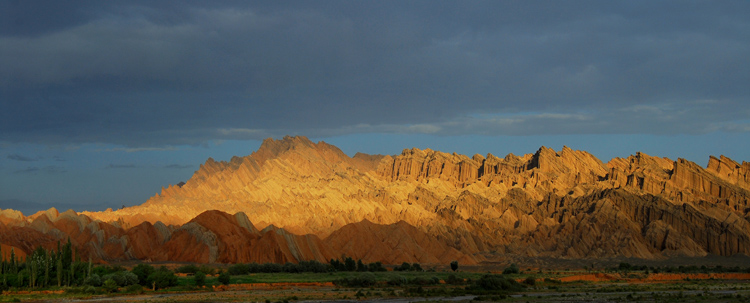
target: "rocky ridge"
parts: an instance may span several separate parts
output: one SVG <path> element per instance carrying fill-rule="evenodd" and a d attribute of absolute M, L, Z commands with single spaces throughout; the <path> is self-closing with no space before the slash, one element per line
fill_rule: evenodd
<path fill-rule="evenodd" d="M 322 142 L 314 143 L 303 137 L 286 137 L 281 140 L 266 139 L 259 150 L 246 157 L 234 157 L 228 162 L 206 161 L 184 185 L 167 187 L 144 204 L 115 211 L 81 213 L 88 219 L 79 224 L 99 226 L 97 239 L 111 239 L 103 222 L 134 234 L 127 238 L 152 239 L 151 246 L 177 239 L 189 239 L 203 244 L 190 256 L 159 255 L 164 258 L 221 262 L 253 258 L 223 253 L 226 249 L 247 250 L 249 246 L 223 246 L 217 243 L 235 243 L 244 238 L 255 244 L 262 239 L 242 218 L 232 221 L 230 232 L 198 223 L 205 215 L 206 205 L 226 213 L 245 213 L 265 234 L 283 228 L 282 236 L 266 237 L 272 247 L 297 247 L 293 249 L 278 248 L 273 256 L 262 260 L 285 261 L 301 260 L 290 251 L 306 251 L 301 254 L 314 260 L 344 253 L 371 261 L 395 262 L 399 260 L 427 262 L 448 258 L 481 261 L 505 260 L 514 256 L 584 258 L 616 257 L 661 258 L 677 255 L 688 256 L 750 254 L 749 162 L 738 163 L 723 156 L 710 158 L 706 169 L 684 159 L 670 160 L 640 153 L 604 163 L 589 153 L 564 147 L 559 152 L 543 146 L 536 153 L 519 156 L 510 154 L 502 158 L 490 154 L 469 156 L 412 148 L 394 156 L 372 156 L 359 154 L 351 159 L 334 146 Z M 310 239 L 291 241 L 311 243 L 306 246 L 282 245 L 288 234 L 314 236 L 328 248 L 322 249 Z M 132 244 L 122 258 L 141 258 L 143 249 Z M 369 240 L 360 244 L 357 234 Z M 83 242 L 87 236 L 77 233 Z M 404 240 L 391 243 L 392 238 Z"/>
<path fill-rule="evenodd" d="M 354 257 L 354 252 L 349 249 L 336 247 L 335 244 L 349 241 L 352 236 L 361 237 L 345 230 L 323 239 L 311 234 L 297 235 L 271 225 L 259 231 L 244 213 L 230 214 L 215 210 L 207 211 L 180 226 L 146 222 L 126 229 L 115 223 L 109 223 L 93 220 L 88 216 L 69 211 L 60 214 L 53 208 L 47 211 L 0 226 L 0 241 L 3 255 L 8 259 L 12 248 L 18 258 L 23 258 L 39 246 L 52 250 L 56 249 L 58 243 L 64 243 L 69 240 L 82 260 L 107 261 L 142 260 L 152 262 L 237 263 L 296 263 L 300 261 L 315 260 L 325 263 L 344 254 Z M 368 223 L 368 231 L 383 238 L 387 231 L 407 229 L 408 234 L 403 237 L 407 247 L 404 255 L 392 255 L 386 259 L 395 264 L 413 260 L 415 251 L 420 253 L 416 260 L 433 263 L 444 263 L 459 259 L 468 264 L 476 263 L 474 258 L 454 250 L 407 225 L 386 226 Z M 390 255 L 387 246 L 370 247 L 380 256 Z M 418 240 L 412 244 L 411 238 Z"/>

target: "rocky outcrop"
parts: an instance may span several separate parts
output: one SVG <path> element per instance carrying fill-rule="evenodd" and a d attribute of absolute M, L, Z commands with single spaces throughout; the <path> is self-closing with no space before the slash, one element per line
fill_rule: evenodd
<path fill-rule="evenodd" d="M 458 258 L 464 263 L 505 260 L 520 256 L 577 258 L 628 257 L 655 259 L 678 255 L 686 256 L 749 254 L 750 210 L 749 163 L 740 164 L 724 156 L 710 158 L 706 169 L 685 159 L 670 160 L 639 153 L 625 158 L 615 158 L 605 164 L 587 152 L 564 147 L 559 152 L 544 146 L 531 155 L 497 157 L 491 154 L 469 156 L 412 148 L 394 156 L 346 155 L 336 147 L 322 142 L 314 143 L 303 137 L 286 137 L 281 140 L 266 139 L 256 153 L 221 163 L 209 158 L 182 186 L 169 186 L 143 204 L 115 211 L 74 213 L 50 211 L 19 219 L 17 213 L 2 211 L 0 221 L 7 228 L 26 228 L 55 239 L 69 236 L 86 253 L 109 259 L 139 259 L 210 262 L 295 262 L 301 260 L 325 260 L 345 254 L 370 261 L 439 263 Z M 8 245 L 26 249 L 18 240 Z"/>
<path fill-rule="evenodd" d="M 58 242 L 63 243 L 70 239 L 76 254 L 85 260 L 90 258 L 94 261 L 144 260 L 150 262 L 164 261 L 210 263 L 264 263 L 269 262 L 282 263 L 316 260 L 325 263 L 342 253 L 332 249 L 315 235 L 297 235 L 280 228 L 269 226 L 259 232 L 243 212 L 232 215 L 218 211 L 206 211 L 187 223 L 180 226 L 166 226 L 160 222 L 153 225 L 148 222 L 126 229 L 115 225 L 97 221 L 92 221 L 86 216 L 70 211 L 52 219 L 45 214 L 37 215 L 29 225 L 20 220 L 18 226 L 8 227 L 0 224 L 0 240 L 4 254 L 9 254 L 12 248 L 18 258 L 25 256 L 40 246 L 52 250 L 56 249 Z M 405 255 L 388 257 L 395 262 L 405 262 L 413 259 Z M 406 236 L 400 238 L 407 243 L 414 242 Z M 379 226 L 373 225 L 370 230 L 376 234 Z M 430 243 L 433 248 L 440 243 Z M 366 233 L 357 236 L 370 237 Z"/>
<path fill-rule="evenodd" d="M 747 187 L 750 183 L 750 163 L 744 162 L 740 164 L 722 155 L 718 158 L 711 156 L 707 166 L 707 170 L 722 179 L 732 184 Z"/>
<path fill-rule="evenodd" d="M 477 263 L 474 257 L 461 252 L 449 246 L 433 237 L 402 221 L 388 225 L 379 225 L 365 220 L 361 222 L 349 224 L 336 231 L 325 239 L 326 246 L 337 252 L 355 259 L 360 259 L 364 262 L 368 263 L 381 261 L 386 264 L 399 264 L 403 262 L 435 264 L 447 264 L 457 259 L 461 264 L 471 265 Z"/>
<path fill-rule="evenodd" d="M 262 231 L 258 231 L 250 222 L 244 213 L 239 213 L 232 215 L 218 211 L 206 211 L 176 230 L 162 248 L 157 250 L 154 261 L 177 261 L 215 263 L 246 263 L 253 262 L 260 263 L 271 262 L 282 263 L 310 260 L 326 261 L 333 255 L 321 242 L 315 235 L 294 235 L 283 230 L 270 227 Z"/>

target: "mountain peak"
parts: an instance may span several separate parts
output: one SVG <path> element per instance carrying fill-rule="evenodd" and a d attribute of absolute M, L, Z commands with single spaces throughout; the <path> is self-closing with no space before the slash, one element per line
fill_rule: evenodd
<path fill-rule="evenodd" d="M 498 251 L 529 256 L 622 256 L 657 257 L 665 248 L 658 243 L 675 242 L 669 249 L 726 255 L 750 252 L 745 244 L 750 228 L 748 206 L 748 166 L 723 157 L 712 157 L 707 170 L 681 159 L 674 161 L 638 153 L 625 159 L 615 158 L 606 165 L 589 153 L 564 146 L 559 152 L 542 145 L 536 153 L 519 156 L 509 154 L 501 159 L 491 154 L 470 156 L 418 148 L 404 149 L 400 155 L 383 157 L 360 154 L 351 159 L 335 146 L 322 142 L 314 143 L 307 138 L 287 136 L 280 140 L 266 139 L 260 148 L 250 156 L 236 157 L 228 162 L 207 161 L 183 187 L 171 187 L 145 204 L 111 212 L 99 213 L 91 217 L 104 221 L 115 221 L 120 218 L 136 227 L 137 220 L 162 221 L 168 224 L 182 224 L 193 218 L 220 238 L 226 231 L 239 230 L 266 240 L 286 238 L 281 232 L 258 232 L 250 219 L 262 230 L 276 230 L 274 226 L 296 234 L 312 234 L 323 239 L 351 223 L 361 223 L 345 228 L 352 237 L 373 237 L 371 232 L 360 234 L 367 226 L 386 225 L 387 229 L 402 230 L 403 239 L 433 237 L 443 240 L 412 245 L 407 241 L 388 243 L 388 247 L 411 252 L 397 259 L 408 259 L 414 252 L 439 251 L 454 258 Z M 696 230 L 721 228 L 726 218 L 734 218 L 727 244 L 708 243 L 706 238 L 666 239 L 679 233 L 694 235 Z M 642 234 L 651 221 L 674 218 L 693 221 L 679 226 L 668 221 L 651 226 L 648 242 Z M 192 225 L 182 228 L 209 242 L 211 234 Z M 227 222 L 236 227 L 225 230 L 211 227 L 216 222 Z M 340 243 L 339 253 L 350 249 L 346 236 Z M 550 230 L 563 230 L 565 235 L 549 238 Z M 445 243 L 459 251 L 433 248 Z M 220 254 L 207 253 L 205 258 L 220 260 Z M 619 195 L 609 197 L 601 193 L 615 189 Z M 379 245 L 382 241 L 361 242 L 362 246 Z M 601 243 L 588 238 L 591 234 L 600 235 Z M 385 258 L 386 254 L 372 254 L 372 260 Z M 658 232 L 668 225 L 676 232 Z M 369 250 L 351 250 L 365 257 Z M 677 206 L 686 204 L 694 205 L 689 211 Z M 571 247 L 564 251 L 555 251 L 560 247 Z M 401 228 L 407 223 L 415 228 Z M 204 213 L 211 209 L 223 211 Z"/>

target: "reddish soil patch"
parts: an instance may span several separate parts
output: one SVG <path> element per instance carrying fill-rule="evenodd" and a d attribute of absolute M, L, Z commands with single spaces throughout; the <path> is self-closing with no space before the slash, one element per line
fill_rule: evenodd
<path fill-rule="evenodd" d="M 583 281 L 598 282 L 607 281 L 611 281 L 621 279 L 619 274 L 612 275 L 614 274 L 594 273 L 596 274 L 591 274 L 579 275 L 564 277 L 557 279 L 562 282 Z"/>

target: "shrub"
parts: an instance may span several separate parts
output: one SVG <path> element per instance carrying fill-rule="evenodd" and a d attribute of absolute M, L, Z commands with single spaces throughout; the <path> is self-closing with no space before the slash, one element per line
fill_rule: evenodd
<path fill-rule="evenodd" d="M 212 275 L 216 272 L 215 268 L 213 268 L 207 265 L 203 264 L 204 265 L 199 266 L 198 271 L 202 272 L 207 275 Z"/>
<path fill-rule="evenodd" d="M 399 271 L 407 271 L 411 270 L 411 264 L 404 262 L 403 264 L 398 267 L 394 268 L 394 270 Z"/>
<path fill-rule="evenodd" d="M 390 277 L 387 282 L 388 285 L 397 286 L 401 286 L 407 283 L 407 279 L 398 275 L 394 275 Z"/>
<path fill-rule="evenodd" d="M 250 273 L 250 266 L 247 264 L 238 263 L 240 264 L 235 264 L 229 267 L 228 272 L 231 275 L 245 275 Z"/>
<path fill-rule="evenodd" d="M 98 287 L 102 285 L 102 281 L 101 277 L 97 274 L 92 274 L 84 280 L 84 285 Z"/>
<path fill-rule="evenodd" d="M 226 285 L 230 284 L 230 276 L 228 272 L 221 272 L 218 277 L 218 281 L 223 284 Z"/>
<path fill-rule="evenodd" d="M 131 272 L 122 272 L 118 274 L 122 275 L 125 279 L 126 283 L 122 286 L 127 286 L 139 284 L 139 281 L 138 276 Z"/>
<path fill-rule="evenodd" d="M 536 279 L 533 277 L 528 277 L 522 282 L 525 284 L 530 286 L 534 286 L 536 282 Z"/>
<path fill-rule="evenodd" d="M 379 262 L 370 263 L 368 266 L 368 271 L 373 272 L 378 272 L 387 271 L 387 269 L 383 266 L 381 262 L 377 261 Z"/>
<path fill-rule="evenodd" d="M 420 272 L 423 271 L 423 270 L 420 264 L 418 263 L 413 263 L 411 266 L 411 270 Z"/>
<path fill-rule="evenodd" d="M 169 270 L 165 267 L 161 267 L 161 268 L 155 271 L 150 275 L 149 274 L 148 280 L 151 281 L 154 288 L 159 289 L 177 285 L 177 278 L 173 272 Z"/>
<path fill-rule="evenodd" d="M 138 284 L 138 276 L 131 272 L 125 271 L 119 271 L 111 274 L 105 275 L 101 278 L 102 281 L 113 280 L 117 283 L 118 286 L 126 286 L 136 284 Z"/>
<path fill-rule="evenodd" d="M 458 261 L 452 261 L 450 264 L 451 269 L 455 272 L 457 270 L 458 266 Z"/>
<path fill-rule="evenodd" d="M 155 273 L 155 268 L 148 264 L 138 264 L 130 271 L 136 275 L 138 280 L 138 284 L 149 287 L 151 286 L 152 282 L 149 278 L 151 274 Z"/>
<path fill-rule="evenodd" d="M 282 271 L 282 265 L 274 263 L 265 263 L 260 266 L 260 271 L 266 273 L 277 273 Z"/>
<path fill-rule="evenodd" d="M 473 284 L 473 288 L 488 291 L 520 291 L 524 289 L 523 286 L 514 280 L 510 279 L 506 279 L 505 277 L 497 275 L 487 275 L 483 276 Z"/>
<path fill-rule="evenodd" d="M 516 274 L 520 272 L 519 268 L 518 267 L 514 262 L 513 264 L 503 270 L 503 274 Z"/>
<path fill-rule="evenodd" d="M 104 281 L 111 279 L 115 281 L 117 285 L 122 287 L 139 283 L 139 280 L 136 274 L 131 272 L 121 271 L 110 274 L 107 274 L 100 279 Z"/>
<path fill-rule="evenodd" d="M 128 286 L 127 286 L 126 290 L 127 292 L 140 294 L 143 293 L 143 288 L 141 285 L 137 284 L 133 284 Z"/>
<path fill-rule="evenodd" d="M 462 284 L 464 281 L 464 280 L 457 277 L 453 274 L 450 274 L 447 278 L 446 283 L 454 285 Z"/>
<path fill-rule="evenodd" d="M 116 291 L 118 287 L 118 286 L 117 282 L 112 279 L 108 279 L 103 282 L 102 287 L 105 291 L 111 293 Z"/>
<path fill-rule="evenodd" d="M 193 264 L 188 264 L 190 265 L 185 265 L 180 267 L 175 270 L 175 272 L 180 273 L 190 274 L 194 274 L 199 271 L 199 267 Z"/>
<path fill-rule="evenodd" d="M 309 272 L 322 273 L 329 272 L 329 265 L 324 264 L 314 260 L 310 260 L 312 261 L 300 261 L 298 265 L 300 273 L 301 272 Z"/>
<path fill-rule="evenodd" d="M 440 279 L 438 277 L 434 276 L 430 279 L 430 283 L 434 285 L 436 285 L 440 283 Z"/>
<path fill-rule="evenodd" d="M 416 277 L 412 279 L 409 284 L 416 285 L 427 285 L 431 284 L 431 281 L 427 279 L 420 277 Z"/>
<path fill-rule="evenodd" d="M 629 271 L 631 269 L 631 265 L 630 264 L 625 262 L 621 262 L 618 267 L 619 270 L 624 271 Z M 679 267 L 682 268 L 682 266 Z"/>
<path fill-rule="evenodd" d="M 206 276 L 202 271 L 198 271 L 194 276 L 194 281 L 196 286 L 200 287 L 205 285 L 206 277 Z"/>
<path fill-rule="evenodd" d="M 116 274 L 108 274 L 103 276 L 102 279 L 103 283 L 107 281 L 108 280 L 112 280 L 119 286 L 124 286 L 126 283 L 124 276 L 120 275 Z"/>
<path fill-rule="evenodd" d="M 377 282 L 374 274 L 367 272 L 367 273 L 360 274 L 358 278 L 359 278 L 360 285 L 365 286 L 371 286 L 375 284 Z"/>
<path fill-rule="evenodd" d="M 375 285 L 376 281 L 376 278 L 374 274 L 367 272 L 357 276 L 349 277 L 345 277 L 334 281 L 334 284 L 343 286 L 356 287 L 367 287 Z"/>

